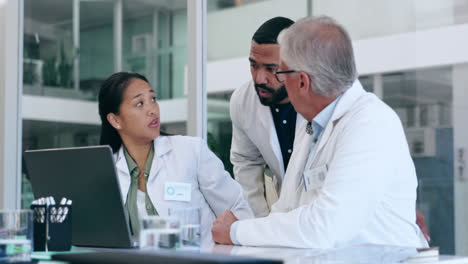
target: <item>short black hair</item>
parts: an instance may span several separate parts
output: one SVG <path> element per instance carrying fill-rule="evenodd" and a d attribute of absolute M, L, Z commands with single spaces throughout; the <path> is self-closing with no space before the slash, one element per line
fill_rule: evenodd
<path fill-rule="evenodd" d="M 277 38 L 280 32 L 286 28 L 294 24 L 294 21 L 288 18 L 282 17 L 274 17 L 263 23 L 257 30 L 253 35 L 252 40 L 259 44 L 277 44 Z"/>

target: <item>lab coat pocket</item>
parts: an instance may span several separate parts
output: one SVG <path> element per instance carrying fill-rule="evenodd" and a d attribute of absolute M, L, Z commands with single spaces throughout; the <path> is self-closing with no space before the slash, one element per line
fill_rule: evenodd
<path fill-rule="evenodd" d="M 312 190 L 320 190 L 322 187 L 326 179 L 328 169 L 328 165 L 323 165 L 304 170 L 303 177 L 304 187 L 306 192 L 308 192 Z"/>

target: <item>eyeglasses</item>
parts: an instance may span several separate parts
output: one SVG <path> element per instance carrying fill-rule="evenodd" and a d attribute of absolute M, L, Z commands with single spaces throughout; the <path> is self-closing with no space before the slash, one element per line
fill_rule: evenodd
<path fill-rule="evenodd" d="M 286 71 L 278 71 L 274 73 L 277 80 L 277 81 L 282 83 L 286 80 L 286 76 L 285 75 L 281 75 L 281 74 L 285 74 L 294 73 L 298 71 L 292 70 L 288 70 Z"/>

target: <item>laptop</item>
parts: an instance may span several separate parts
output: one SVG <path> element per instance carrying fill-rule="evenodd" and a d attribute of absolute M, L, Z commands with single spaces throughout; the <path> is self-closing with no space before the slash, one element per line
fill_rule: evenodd
<path fill-rule="evenodd" d="M 128 248 L 136 246 L 132 239 L 127 218 L 125 213 L 111 148 L 107 146 L 84 147 L 36 150 L 26 151 L 24 155 L 35 198 L 53 196 L 56 202 L 65 197 L 72 200 L 72 244 L 77 246 L 119 248 Z"/>

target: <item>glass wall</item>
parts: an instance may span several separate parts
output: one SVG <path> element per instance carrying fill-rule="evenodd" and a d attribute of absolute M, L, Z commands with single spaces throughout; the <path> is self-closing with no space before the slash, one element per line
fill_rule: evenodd
<path fill-rule="evenodd" d="M 452 114 L 453 100 L 452 67 L 438 68 L 383 74 L 383 100 L 397 112 L 403 124 L 419 180 L 417 207 L 425 216 L 431 235 L 432 243 L 440 247 L 440 252 L 448 254 L 454 254 L 454 184 L 453 158 L 454 148 Z"/>
<path fill-rule="evenodd" d="M 334 0 L 296 0 L 292 2 L 287 0 L 260 0 L 256 1 L 216 0 L 208 0 L 208 60 L 216 60 L 244 56 L 248 51 L 248 44 L 251 36 L 255 30 L 268 17 L 285 16 L 294 20 L 309 15 L 330 15 L 346 26 L 354 40 L 385 36 L 390 35 L 466 23 L 468 22 L 468 0 L 433 0 L 429 1 L 413 0 L 382 1 L 364 0 L 352 0 L 348 1 Z"/>
<path fill-rule="evenodd" d="M 214 61 L 223 59 L 248 56 L 250 46 L 250 42 L 254 32 L 266 20 L 275 16 L 284 16 L 294 20 L 309 15 L 309 0 L 294 0 L 294 5 L 288 0 L 268 0 L 266 1 L 253 1 L 249 4 L 237 5 L 231 8 L 227 8 L 208 13 L 207 24 L 208 32 L 207 36 L 208 54 L 208 61 Z M 209 6 L 220 1 L 215 0 L 207 0 Z M 246 66 L 248 67 L 247 61 Z"/>
<path fill-rule="evenodd" d="M 353 0 L 349 1 L 329 0 L 313 0 L 312 13 L 315 15 L 325 14 L 333 17 L 346 26 L 354 39 L 361 39 L 384 36 L 394 34 L 403 33 L 464 23 L 468 22 L 468 4 L 466 0 L 432 0 L 428 1 L 414 0 L 377 1 L 367 0 Z"/>
<path fill-rule="evenodd" d="M 157 88 L 160 99 L 167 99 L 184 97 L 184 75 L 186 60 L 186 0 L 164 1 L 124 0 L 120 6 L 120 1 L 38 0 L 25 0 L 24 7 L 25 12 L 24 43 L 24 94 L 39 95 L 86 100 L 95 100 L 99 87 L 103 80 L 113 72 L 121 70 L 143 73 Z M 122 31 L 118 26 L 122 22 Z M 116 63 L 121 60 L 121 65 Z"/>
<path fill-rule="evenodd" d="M 309 14 L 317 15 L 324 14 L 334 17 L 349 30 L 353 41 L 361 41 L 404 33 L 413 34 L 418 31 L 468 23 L 468 0 L 399 1 L 377 1 L 363 0 L 341 1 L 318 0 L 308 1 L 295 1 L 293 6 L 290 1 L 272 0 L 259 2 L 211 11 L 208 15 L 208 81 L 208 127 L 209 137 L 213 142 L 213 148 L 223 160 L 225 164 L 229 164 L 229 152 L 232 134 L 227 105 L 233 90 L 251 79 L 248 69 L 248 58 L 251 38 L 255 30 L 267 19 L 277 16 L 285 16 L 295 20 Z M 453 81 L 452 66 L 420 69 L 407 69 L 406 65 L 401 65 L 402 71 L 391 71 L 376 73 L 375 69 L 366 69 L 371 73 L 364 73 L 359 79 L 366 91 L 373 92 L 391 106 L 401 118 L 406 134 L 419 180 L 417 208 L 425 215 L 432 239 L 431 245 L 440 246 L 440 253 L 452 254 L 455 252 L 454 207 L 454 158 L 453 113 Z M 366 50 L 360 50 L 361 54 L 356 54 L 358 60 L 366 55 Z M 210 65 L 218 70 L 210 72 Z M 243 80 L 233 79 L 233 75 Z M 412 45 L 408 50 L 414 50 Z"/>
<path fill-rule="evenodd" d="M 24 3 L 24 39 L 23 54 L 24 58 L 23 63 L 23 90 L 25 94 L 40 95 L 74 98 L 91 98 L 88 94 L 74 89 L 73 70 L 74 59 L 76 54 L 73 44 L 72 8 L 73 2 L 70 0 L 49 2 L 45 5 L 41 1 L 27 0 Z M 56 4 L 52 8 L 51 4 Z"/>
<path fill-rule="evenodd" d="M 99 145 L 100 126 L 96 125 L 67 123 L 65 122 L 56 122 L 33 120 L 24 120 L 23 123 L 22 139 L 23 149 L 26 150 L 43 149 L 61 147 L 74 147 L 95 145 Z M 22 199 L 21 204 L 23 208 L 28 208 L 33 199 L 32 190 L 30 185 L 26 167 L 23 159 L 22 172 L 23 170 L 22 191 Z"/>
<path fill-rule="evenodd" d="M 23 117 L 23 149 L 93 145 L 99 142 L 99 122 L 83 113 L 76 105 L 58 108 L 54 100 L 71 100 L 93 108 L 97 116 L 96 95 L 103 80 L 116 70 L 133 71 L 146 75 L 156 90 L 161 101 L 162 130 L 174 134 L 186 134 L 187 46 L 187 0 L 104 0 L 100 1 L 60 0 L 24 0 L 23 92 L 26 99 L 40 102 L 42 97 L 51 99 L 37 107 L 63 113 L 59 118 L 29 114 Z M 295 20 L 308 15 L 326 14 L 335 18 L 348 29 L 354 41 L 360 41 L 468 23 L 468 0 L 407 0 L 387 1 L 355 0 L 347 1 L 323 0 L 295 0 L 293 5 L 290 0 L 207 0 L 207 45 L 208 69 L 215 67 L 216 71 L 207 70 L 208 112 L 208 145 L 222 159 L 227 170 L 232 171 L 229 155 L 232 133 L 229 111 L 229 102 L 232 91 L 250 79 L 248 57 L 253 33 L 267 19 L 277 16 L 284 16 Z M 419 179 L 417 207 L 424 214 L 431 233 L 432 245 L 440 246 L 442 253 L 454 253 L 454 231 L 453 181 L 454 123 L 452 119 L 453 105 L 453 64 L 435 68 L 422 68 L 383 71 L 377 73 L 372 69 L 359 78 L 366 91 L 374 92 L 396 111 L 402 120 Z M 25 179 L 23 186 L 24 205 L 31 196 Z M 80 114 L 88 116 L 80 119 Z"/>
<path fill-rule="evenodd" d="M 171 100 L 185 98 L 187 61 L 187 0 L 156 0 L 152 1 L 140 0 L 99 0 L 95 1 L 73 0 L 24 0 L 23 87 L 23 135 L 23 150 L 94 145 L 99 145 L 100 125 L 96 100 L 100 86 L 105 79 L 116 71 L 131 71 L 140 73 L 146 76 L 156 91 L 160 101 L 162 130 L 174 134 L 186 134 L 186 121 L 179 118 L 173 118 L 174 114 L 186 116 L 186 101 L 171 102 Z M 22 206 L 27 206 L 32 198 L 31 189 L 27 180 L 27 172 L 23 170 Z M 174 104 L 178 107 L 167 107 Z M 42 111 L 34 111 L 33 107 Z"/>

